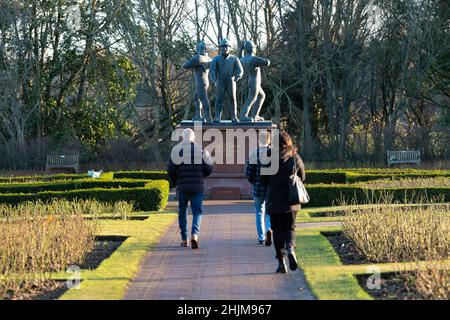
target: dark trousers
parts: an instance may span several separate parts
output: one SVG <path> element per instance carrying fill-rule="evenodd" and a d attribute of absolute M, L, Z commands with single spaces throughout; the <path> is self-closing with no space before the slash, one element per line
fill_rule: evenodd
<path fill-rule="evenodd" d="M 276 254 L 276 258 L 282 258 L 286 256 L 289 249 L 295 248 L 295 243 L 296 239 L 295 232 L 295 222 L 297 213 L 296 211 L 283 214 L 272 215 L 270 216 L 271 226 L 273 233 L 273 237 Z"/>

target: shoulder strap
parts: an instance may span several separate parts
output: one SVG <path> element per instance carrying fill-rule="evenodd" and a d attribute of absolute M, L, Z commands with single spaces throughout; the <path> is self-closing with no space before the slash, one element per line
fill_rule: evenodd
<path fill-rule="evenodd" d="M 298 170 L 297 171 L 296 158 L 294 157 L 292 157 L 293 163 L 294 161 L 293 171 L 293 175 L 296 175 Z"/>

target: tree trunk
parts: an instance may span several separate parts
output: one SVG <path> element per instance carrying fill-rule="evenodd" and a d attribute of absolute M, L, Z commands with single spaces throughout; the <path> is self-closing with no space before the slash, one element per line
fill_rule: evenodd
<path fill-rule="evenodd" d="M 299 26 L 298 30 L 299 44 L 298 56 L 300 69 L 300 73 L 303 77 L 302 86 L 302 93 L 303 115 L 303 130 L 302 141 L 304 153 L 306 157 L 311 157 L 313 153 L 312 133 L 311 120 L 311 110 L 309 101 L 309 97 L 310 93 L 308 72 L 307 68 L 306 63 L 305 53 L 307 49 L 305 29 L 310 27 L 306 25 L 305 16 L 305 5 L 303 0 L 300 0 L 298 6 L 297 10 L 298 10 L 297 14 L 299 19 Z"/>

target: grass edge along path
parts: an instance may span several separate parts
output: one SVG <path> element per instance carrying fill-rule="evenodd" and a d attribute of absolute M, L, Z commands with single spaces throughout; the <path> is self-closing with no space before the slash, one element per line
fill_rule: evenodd
<path fill-rule="evenodd" d="M 414 270 L 418 267 L 423 269 L 430 261 L 392 263 L 365 264 L 351 265 L 343 265 L 338 255 L 326 237 L 321 234 L 321 232 L 328 231 L 341 231 L 342 227 L 319 227 L 315 228 L 297 228 L 297 233 L 296 240 L 298 260 L 299 264 L 304 272 L 306 280 L 313 294 L 320 300 L 373 300 L 373 297 L 360 286 L 355 276 L 358 274 L 372 274 L 375 267 L 382 273 L 387 272 L 396 272 L 404 270 Z M 445 262 L 450 264 L 450 259 Z"/>
<path fill-rule="evenodd" d="M 335 266 L 341 265 L 341 261 L 331 245 L 325 237 L 319 233 L 323 230 L 340 230 L 336 227 L 326 227 L 328 228 L 297 229 L 296 241 L 298 258 L 299 264 L 303 270 L 308 284 L 313 293 L 319 300 L 348 299 L 354 300 L 358 299 L 371 299 L 371 296 L 364 291 L 359 285 L 356 279 L 352 274 L 344 272 L 325 272 L 324 267 Z"/>
<path fill-rule="evenodd" d="M 148 219 L 143 221 L 124 221 L 110 220 L 100 221 L 101 229 L 100 235 L 128 236 L 124 242 L 109 258 L 105 260 L 94 270 L 82 270 L 80 289 L 72 288 L 65 292 L 60 298 L 62 300 L 116 300 L 123 299 L 129 283 L 138 271 L 147 252 L 158 243 L 161 237 L 176 219 L 177 215 L 173 213 L 163 213 L 159 212 L 152 213 Z M 55 274 L 53 279 L 69 279 L 74 275 L 65 273 Z"/>

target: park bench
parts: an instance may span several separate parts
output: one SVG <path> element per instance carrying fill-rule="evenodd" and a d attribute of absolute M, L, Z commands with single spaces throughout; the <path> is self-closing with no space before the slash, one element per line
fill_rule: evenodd
<path fill-rule="evenodd" d="M 46 167 L 46 171 L 49 171 L 51 169 L 60 169 L 73 168 L 76 173 L 78 173 L 79 169 L 79 155 L 49 155 L 47 156 Z"/>
<path fill-rule="evenodd" d="M 420 165 L 421 161 L 420 156 L 420 151 L 387 151 L 387 157 L 388 167 L 389 167 L 393 164 L 415 164 Z"/>

